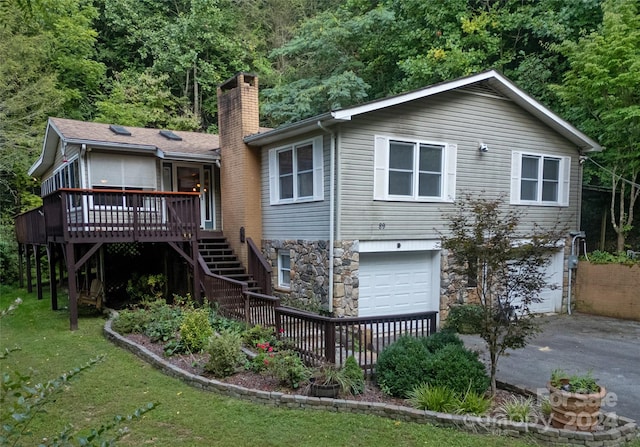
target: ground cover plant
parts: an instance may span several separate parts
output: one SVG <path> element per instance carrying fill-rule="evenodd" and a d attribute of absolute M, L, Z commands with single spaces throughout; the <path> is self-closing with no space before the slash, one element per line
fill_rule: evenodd
<path fill-rule="evenodd" d="M 111 415 L 131 412 L 141 402 L 160 402 L 159 406 L 133 425 L 130 432 L 118 442 L 122 446 L 156 445 L 187 446 L 211 446 L 214 439 L 217 446 L 256 445 L 256 441 L 265 446 L 288 445 L 311 446 L 341 445 L 360 446 L 518 446 L 533 445 L 516 439 L 476 435 L 425 425 L 401 422 L 372 416 L 316 411 L 287 410 L 257 405 L 192 388 L 178 380 L 164 375 L 125 350 L 121 350 L 104 339 L 102 330 L 105 320 L 96 316 L 80 315 L 79 331 L 68 331 L 68 315 L 65 299 L 60 297 L 60 311 L 51 311 L 48 300 L 37 301 L 35 294 L 0 285 L 0 306 L 6 306 L 18 296 L 23 298 L 20 315 L 2 322 L 2 346 L 20 345 L 23 350 L 15 352 L 11 363 L 0 359 L 0 368 L 4 373 L 9 367 L 34 368 L 33 380 L 40 380 L 71 365 L 79 364 L 98 353 L 106 354 L 100 367 L 89 370 L 71 387 L 64 389 L 46 415 L 34 421 L 31 427 L 32 434 L 25 440 L 24 445 L 36 445 L 41 439 L 67 423 L 83 426 L 108 419 Z"/>

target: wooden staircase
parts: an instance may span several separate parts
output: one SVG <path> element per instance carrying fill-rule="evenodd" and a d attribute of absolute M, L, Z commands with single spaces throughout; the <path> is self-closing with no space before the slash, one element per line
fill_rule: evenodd
<path fill-rule="evenodd" d="M 235 254 L 224 236 L 217 236 L 199 240 L 199 251 L 211 273 L 239 281 L 247 282 L 249 291 L 258 293 L 262 293 L 261 289 L 251 276 L 247 273 L 245 268 Z"/>

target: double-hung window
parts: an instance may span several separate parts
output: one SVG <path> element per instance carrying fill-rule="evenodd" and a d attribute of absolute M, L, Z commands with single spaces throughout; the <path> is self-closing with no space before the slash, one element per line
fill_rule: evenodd
<path fill-rule="evenodd" d="M 290 252 L 288 251 L 280 251 L 278 254 L 278 287 L 289 289 L 291 281 Z"/>
<path fill-rule="evenodd" d="M 420 141 L 398 138 L 375 136 L 375 145 L 374 200 L 403 201 L 454 201 L 455 195 L 456 145 L 443 143 Z"/>
<path fill-rule="evenodd" d="M 288 146 L 272 149 L 269 152 L 270 204 L 278 204 L 323 200 L 323 169 L 322 146 L 322 136 L 313 139 Z"/>
<path fill-rule="evenodd" d="M 554 206 L 567 206 L 569 194 L 570 157 L 555 156 L 514 151 L 512 155 L 512 169 L 511 204 L 545 205 Z"/>

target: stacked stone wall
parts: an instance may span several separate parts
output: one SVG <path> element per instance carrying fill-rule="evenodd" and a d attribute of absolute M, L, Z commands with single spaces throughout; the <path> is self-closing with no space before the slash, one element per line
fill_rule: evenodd
<path fill-rule="evenodd" d="M 262 246 L 263 253 L 272 268 L 272 274 L 273 294 L 289 305 L 313 311 L 325 310 L 329 309 L 329 242 L 324 240 L 316 241 L 294 240 L 264 240 Z M 333 316 L 358 316 L 358 296 L 359 282 L 358 278 L 359 262 L 358 241 L 335 241 L 333 259 L 334 275 Z M 278 286 L 278 254 L 284 250 L 289 251 L 291 262 L 291 282 L 289 290 Z"/>

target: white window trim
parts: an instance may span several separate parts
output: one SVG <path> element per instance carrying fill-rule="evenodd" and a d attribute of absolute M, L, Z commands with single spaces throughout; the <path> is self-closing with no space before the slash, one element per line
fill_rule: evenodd
<path fill-rule="evenodd" d="M 511 205 L 558 206 L 565 207 L 569 206 L 570 179 L 571 161 L 571 157 L 544 153 L 540 153 L 525 151 L 512 151 L 511 179 L 511 194 L 510 201 Z M 522 157 L 525 156 L 539 157 L 541 161 L 547 158 L 551 158 L 560 160 L 559 169 L 558 192 L 558 201 L 542 201 L 542 166 L 539 166 L 539 172 L 537 200 L 521 200 L 521 179 Z"/>
<path fill-rule="evenodd" d="M 81 172 L 80 159 L 78 155 L 76 155 L 71 157 L 63 164 L 57 167 L 50 176 L 41 182 L 41 197 L 44 197 L 56 191 L 61 188 L 81 188 Z M 75 185 L 69 184 L 65 186 L 59 181 L 62 177 L 66 178 L 66 182 L 70 183 L 71 178 L 70 177 L 74 163 L 77 167 L 75 182 Z M 79 206 L 72 204 L 71 209 L 75 209 Z"/>
<path fill-rule="evenodd" d="M 323 137 L 319 136 L 312 139 L 300 141 L 290 145 L 274 148 L 269 150 L 269 178 L 270 204 L 275 205 L 297 203 L 319 201 L 324 200 Z M 312 143 L 313 159 L 313 194 L 310 196 L 298 197 L 298 189 L 296 172 L 294 170 L 293 192 L 293 198 L 289 199 L 280 199 L 279 181 L 278 160 L 277 154 L 282 151 L 291 150 L 295 147 L 304 145 L 309 143 Z"/>
<path fill-rule="evenodd" d="M 455 201 L 456 178 L 457 148 L 457 144 L 434 141 L 423 140 L 419 140 L 412 138 L 376 135 L 374 139 L 374 200 L 387 201 L 432 202 L 438 202 L 451 203 Z M 413 196 L 388 195 L 389 163 L 389 144 L 391 140 L 410 143 L 442 146 L 444 151 L 443 156 L 443 165 L 441 181 L 441 197 L 428 197 L 418 196 L 418 191 L 415 187 Z M 414 168 L 414 177 L 416 177 L 417 169 L 417 165 Z"/>
<path fill-rule="evenodd" d="M 291 269 L 291 255 L 289 250 L 282 250 L 278 251 L 277 266 L 278 278 L 277 285 L 278 283 L 278 288 L 287 290 L 291 290 L 291 275 L 290 277 Z M 284 269 L 282 263 L 282 257 L 286 255 L 289 259 L 289 269 Z M 285 271 L 289 274 L 289 280 L 288 284 L 283 283 L 283 278 Z"/>

